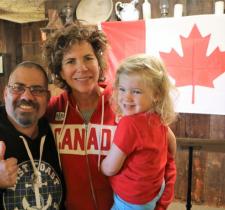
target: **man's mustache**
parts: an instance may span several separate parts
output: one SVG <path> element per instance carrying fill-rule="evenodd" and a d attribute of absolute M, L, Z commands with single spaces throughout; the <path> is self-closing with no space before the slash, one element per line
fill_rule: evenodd
<path fill-rule="evenodd" d="M 17 107 L 22 106 L 20 105 L 30 106 L 34 108 L 34 109 L 38 109 L 39 108 L 39 104 L 36 102 L 30 100 L 26 100 L 22 99 L 22 100 L 17 101 L 15 105 Z"/>

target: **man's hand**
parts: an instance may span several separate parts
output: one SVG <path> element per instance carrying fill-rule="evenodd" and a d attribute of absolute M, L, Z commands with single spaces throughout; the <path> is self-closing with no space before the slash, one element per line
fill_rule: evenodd
<path fill-rule="evenodd" d="M 2 141 L 0 141 L 0 188 L 5 188 L 12 187 L 16 184 L 17 176 L 18 167 L 17 163 L 17 159 L 12 157 L 13 158 L 4 159 L 5 151 L 6 147 L 4 142 Z"/>

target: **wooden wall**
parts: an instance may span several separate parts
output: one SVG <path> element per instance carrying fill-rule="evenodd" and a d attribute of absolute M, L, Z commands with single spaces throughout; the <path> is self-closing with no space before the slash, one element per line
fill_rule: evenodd
<path fill-rule="evenodd" d="M 224 179 L 225 171 L 225 153 L 213 152 L 209 152 L 202 150 L 194 150 L 193 157 L 193 173 L 192 194 L 192 198 L 195 203 L 202 204 L 204 203 L 209 205 L 220 206 L 225 206 L 225 183 Z M 172 127 L 177 137 L 196 138 L 202 139 L 206 141 L 208 140 L 225 140 L 225 116 L 214 115 L 188 114 L 180 114 L 178 120 Z M 187 183 L 188 177 L 187 178 L 188 164 L 188 151 L 179 149 L 176 157 L 177 171 L 177 181 L 175 189 L 175 194 L 177 199 L 186 200 L 187 187 Z"/>
<path fill-rule="evenodd" d="M 2 20 L 0 20 L 0 53 L 6 54 L 7 58 L 7 62 L 5 63 L 4 64 L 4 75 L 0 77 L 0 101 L 2 101 L 2 96 L 3 90 L 5 85 L 12 66 L 16 64 L 18 60 L 21 60 L 21 41 L 20 43 L 21 37 L 21 29 L 19 25 L 14 23 Z"/>
<path fill-rule="evenodd" d="M 209 152 L 201 150 L 194 151 L 193 170 L 193 183 L 192 198 L 194 202 L 201 204 L 206 204 L 216 206 L 225 206 L 225 182 L 223 177 L 225 176 L 225 153 Z M 9 54 L 11 61 L 6 68 L 6 72 L 5 77 L 0 77 L 0 97 L 8 74 L 13 66 L 17 63 L 25 59 L 41 62 L 40 51 L 41 40 L 40 39 L 40 27 L 46 26 L 46 23 L 42 22 L 38 23 L 18 24 L 0 20 L 0 52 Z M 208 139 L 216 139 L 225 140 L 225 116 L 192 114 L 180 114 L 177 122 L 172 125 L 172 128 L 177 137 L 182 137 Z M 214 13 L 214 6 L 215 0 L 169 0 L 169 16 L 173 16 L 173 7 L 175 3 L 182 3 L 184 6 L 184 15 L 210 14 Z M 175 189 L 175 198 L 181 200 L 186 200 L 187 182 L 188 155 L 187 150 L 179 149 L 176 158 L 177 168 L 178 174 Z M 50 0 L 45 2 L 46 10 L 46 16 L 49 9 L 56 9 L 58 10 L 64 6 L 66 1 L 60 0 L 54 1 Z M 148 0 L 151 2 L 152 12 L 152 18 L 160 18 L 159 0 Z M 140 11 L 140 18 L 142 18 L 141 5 L 144 0 L 139 0 L 139 3 L 137 7 Z M 70 0 L 74 8 L 76 7 L 79 2 L 78 0 Z M 109 21 L 115 21 L 116 19 L 114 9 Z M 130 2 L 130 0 L 121 0 L 121 2 Z M 113 0 L 114 3 L 119 0 Z"/>
<path fill-rule="evenodd" d="M 46 25 L 46 21 L 42 21 L 42 22 L 31 23 L 23 24 L 21 28 L 21 34 L 22 38 L 21 42 L 22 60 L 28 60 L 35 61 L 41 64 L 43 64 L 43 62 L 41 56 L 41 46 L 42 42 L 41 37 L 41 33 L 40 28 L 45 27 Z"/>
<path fill-rule="evenodd" d="M 0 77 L 0 101 L 2 101 L 2 97 L 3 89 L 7 81 L 8 76 L 13 68 L 19 63 L 24 60 L 30 60 L 42 63 L 41 54 L 41 36 L 40 29 L 46 25 L 46 21 L 42 21 L 38 22 L 22 24 L 12 22 L 4 20 L 0 20 L 0 53 L 6 54 L 6 62 L 4 66 L 4 75 Z"/>

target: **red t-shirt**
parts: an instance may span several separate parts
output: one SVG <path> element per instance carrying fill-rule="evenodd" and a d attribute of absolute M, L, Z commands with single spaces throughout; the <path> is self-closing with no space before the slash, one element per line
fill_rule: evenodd
<path fill-rule="evenodd" d="M 123 199 L 128 202 L 135 204 L 144 204 L 152 200 L 158 193 L 161 187 L 164 178 L 167 161 L 168 150 L 167 127 L 162 124 L 158 115 L 150 113 L 143 113 L 130 116 L 126 116 L 121 119 L 116 130 L 114 138 L 114 142 L 127 156 L 121 171 L 110 179 L 113 190 Z"/>

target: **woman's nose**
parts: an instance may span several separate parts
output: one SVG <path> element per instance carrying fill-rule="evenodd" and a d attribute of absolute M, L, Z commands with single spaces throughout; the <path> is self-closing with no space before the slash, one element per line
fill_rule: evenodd
<path fill-rule="evenodd" d="M 77 70 L 80 71 L 86 71 L 88 69 L 84 62 L 80 61 L 82 62 L 78 62 L 77 65 Z"/>

